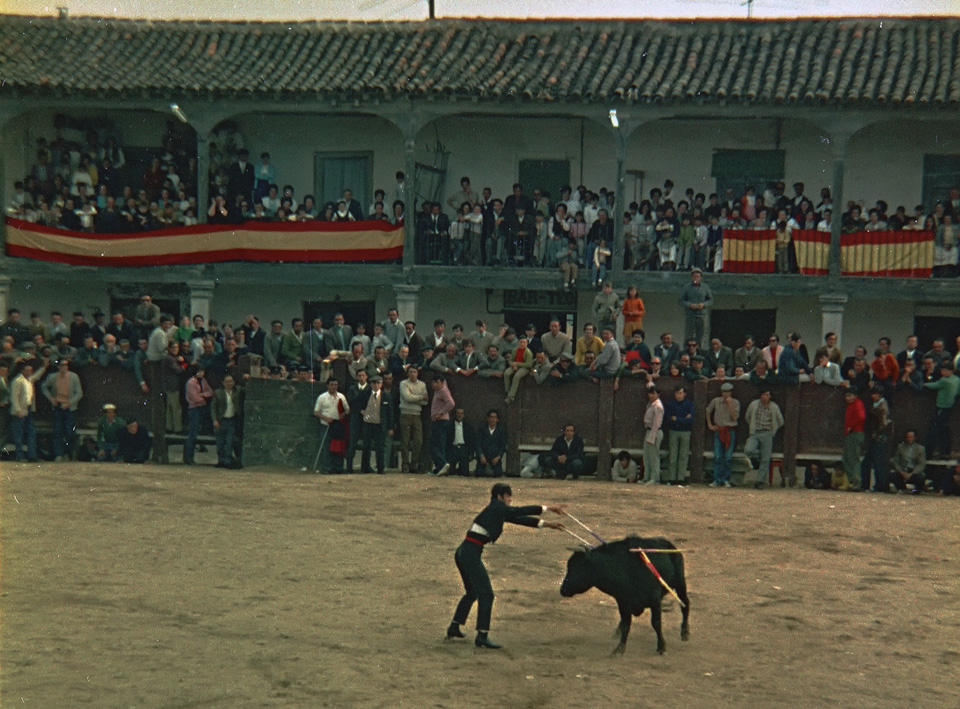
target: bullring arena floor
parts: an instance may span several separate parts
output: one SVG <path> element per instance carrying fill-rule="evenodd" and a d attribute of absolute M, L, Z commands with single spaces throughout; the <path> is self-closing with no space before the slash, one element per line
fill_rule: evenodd
<path fill-rule="evenodd" d="M 667 653 L 658 657 L 647 616 L 635 621 L 624 658 L 610 657 L 617 616 L 613 601 L 596 591 L 568 600 L 557 593 L 573 538 L 561 532 L 510 527 L 485 556 L 497 594 L 491 637 L 505 645 L 501 652 L 475 650 L 472 641 L 446 642 L 441 639 L 461 589 L 451 555 L 471 519 L 488 500 L 489 481 L 393 475 L 327 477 L 262 470 L 223 471 L 208 467 L 1 464 L 2 566 L 0 649 L 3 706 L 50 707 L 381 707 L 765 707 L 769 706 L 958 707 L 955 681 L 960 660 L 959 500 L 781 490 L 686 488 L 529 480 L 513 480 L 516 503 L 559 502 L 609 540 L 634 532 L 664 535 L 693 550 L 686 558 L 692 610 L 690 642 L 679 641 L 679 610 L 672 605 L 664 617 Z"/>

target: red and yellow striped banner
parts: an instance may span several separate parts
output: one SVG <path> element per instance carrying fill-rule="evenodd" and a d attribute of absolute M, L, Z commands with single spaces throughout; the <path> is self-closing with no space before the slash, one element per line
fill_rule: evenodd
<path fill-rule="evenodd" d="M 877 232 L 859 232 L 843 234 L 841 238 L 841 274 L 849 276 L 876 276 L 930 278 L 932 269 L 934 253 L 934 233 L 930 231 L 881 231 Z"/>
<path fill-rule="evenodd" d="M 405 229 L 385 222 L 250 222 L 234 225 L 201 225 L 136 233 L 103 234 L 69 231 L 35 224 L 12 218 L 6 218 L 6 255 L 74 265 L 110 266 L 134 266 L 179 265 L 235 261 L 316 263 L 327 262 L 387 261 L 402 258 Z"/>
<path fill-rule="evenodd" d="M 723 271 L 735 273 L 773 273 L 775 269 L 775 230 L 749 230 L 725 229 L 723 233 Z"/>
<path fill-rule="evenodd" d="M 791 235 L 794 245 L 798 270 L 801 275 L 828 275 L 829 267 L 831 236 L 830 232 L 823 232 L 815 230 L 794 230 Z"/>

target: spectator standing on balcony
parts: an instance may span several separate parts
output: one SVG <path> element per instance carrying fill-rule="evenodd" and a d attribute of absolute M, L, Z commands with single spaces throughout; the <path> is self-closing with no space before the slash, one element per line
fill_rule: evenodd
<path fill-rule="evenodd" d="M 253 198 L 254 202 L 259 202 L 268 195 L 273 187 L 275 187 L 276 173 L 275 166 L 271 164 L 271 155 L 267 152 L 261 153 L 261 164 L 255 168 L 253 188 Z"/>
<path fill-rule="evenodd" d="M 599 328 L 609 327 L 614 330 L 616 321 L 621 309 L 619 298 L 613 291 L 612 283 L 608 280 L 602 282 L 601 291 L 595 296 L 592 308 L 594 317 L 597 323 Z"/>
<path fill-rule="evenodd" d="M 506 237 L 506 214 L 503 203 L 500 199 L 494 199 L 485 213 L 486 217 L 485 225 L 486 239 L 485 257 L 487 266 L 499 266 L 504 260 L 504 244 Z"/>
<path fill-rule="evenodd" d="M 731 472 L 730 464 L 735 446 L 736 436 L 736 428 L 740 413 L 740 403 L 732 397 L 733 385 L 729 383 L 725 383 L 721 385 L 721 396 L 713 399 L 706 409 L 706 415 L 708 428 L 715 433 L 714 448 L 714 478 L 710 485 L 714 487 L 732 487 L 730 482 Z"/>
<path fill-rule="evenodd" d="M 599 287 L 607 270 L 611 265 L 611 255 L 614 242 L 614 222 L 609 219 L 609 215 L 606 209 L 599 209 L 597 219 L 589 229 L 585 249 L 585 258 L 587 265 L 594 267 L 594 280 Z M 609 254 L 603 254 L 602 258 L 597 258 L 595 253 L 600 247 L 602 241 Z"/>
<path fill-rule="evenodd" d="M 507 229 L 510 240 L 509 262 L 511 266 L 534 266 L 533 259 L 535 231 L 535 221 L 531 213 L 526 211 L 525 203 L 519 203 L 513 213 L 508 213 L 509 219 Z"/>
<path fill-rule="evenodd" d="M 633 285 L 628 286 L 625 298 L 621 306 L 621 311 L 624 318 L 623 336 L 626 343 L 632 336 L 634 331 L 643 329 L 643 318 L 645 314 L 645 307 L 643 301 L 639 296 L 638 289 Z"/>
<path fill-rule="evenodd" d="M 702 342 L 705 330 L 706 310 L 712 305 L 713 299 L 712 292 L 707 284 L 702 283 L 702 272 L 700 268 L 694 268 L 691 272 L 691 282 L 685 286 L 680 295 L 679 302 L 685 311 L 685 339 L 695 339 L 698 345 Z"/>
<path fill-rule="evenodd" d="M 450 224 L 450 234 L 453 265 L 469 265 L 470 233 L 471 204 L 464 201 L 459 207 L 456 218 Z"/>
<path fill-rule="evenodd" d="M 955 277 L 958 264 L 958 231 L 951 214 L 943 214 L 942 222 L 936 230 L 934 244 L 933 277 Z"/>
<path fill-rule="evenodd" d="M 937 392 L 935 413 L 930 421 L 926 439 L 926 453 L 928 458 L 933 458 L 936 453 L 942 458 L 949 458 L 951 451 L 950 428 L 950 420 L 953 408 L 960 390 L 960 379 L 956 376 L 952 363 L 947 359 L 943 359 L 939 365 L 940 378 L 936 381 L 924 383 L 924 388 L 931 389 Z"/>
<path fill-rule="evenodd" d="M 249 162 L 249 150 L 240 148 L 237 161 L 231 164 L 228 170 L 228 198 L 231 202 L 238 196 L 242 196 L 245 200 L 250 200 L 252 196 L 256 177 L 256 171 L 253 164 Z"/>
<path fill-rule="evenodd" d="M 785 274 L 790 272 L 789 267 L 789 248 L 791 241 L 791 231 L 785 221 L 778 221 L 775 230 L 775 258 L 776 272 L 779 274 Z"/>
<path fill-rule="evenodd" d="M 479 194 L 472 190 L 471 181 L 468 176 L 463 176 L 460 181 L 460 190 L 451 195 L 447 201 L 448 206 L 455 210 L 461 208 L 463 203 L 467 203 L 472 208 L 474 204 L 480 202 L 481 198 Z"/>

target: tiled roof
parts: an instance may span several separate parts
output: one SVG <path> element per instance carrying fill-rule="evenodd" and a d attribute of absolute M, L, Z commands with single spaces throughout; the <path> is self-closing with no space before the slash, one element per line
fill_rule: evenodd
<path fill-rule="evenodd" d="M 4 93 L 167 96 L 193 93 L 243 97 L 361 99 L 457 95 L 487 101 L 514 99 L 536 102 L 719 102 L 768 104 L 957 105 L 960 101 L 960 19 L 828 19 L 781 21 L 436 21 L 413 23 L 241 23 L 128 21 L 86 18 L 58 18 L 0 17 L 0 98 Z"/>

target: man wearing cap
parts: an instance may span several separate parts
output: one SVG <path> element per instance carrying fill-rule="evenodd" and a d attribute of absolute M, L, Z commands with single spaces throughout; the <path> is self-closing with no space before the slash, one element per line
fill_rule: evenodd
<path fill-rule="evenodd" d="M 744 452 L 756 468 L 757 476 L 754 487 L 761 490 L 764 485 L 764 479 L 768 473 L 772 457 L 773 439 L 776 433 L 784 425 L 784 418 L 778 405 L 771 401 L 771 391 L 769 387 L 765 387 L 761 390 L 760 398 L 751 402 L 748 406 L 746 413 L 746 418 L 749 428 L 749 435 L 745 443 Z"/>
<path fill-rule="evenodd" d="M 115 462 L 120 459 L 120 431 L 126 428 L 126 423 L 123 418 L 117 416 L 117 410 L 114 404 L 108 403 L 103 406 L 103 414 L 98 421 L 97 432 L 97 460 Z"/>
<path fill-rule="evenodd" d="M 360 472 L 364 474 L 373 473 L 370 464 L 370 456 L 371 450 L 375 451 L 375 460 L 378 474 L 383 474 L 385 467 L 385 444 L 386 436 L 393 436 L 392 408 L 390 400 L 385 400 L 382 390 L 383 381 L 381 375 L 374 375 L 369 380 L 369 385 L 360 395 L 357 402 L 359 407 L 362 421 L 362 447 Z"/>
<path fill-rule="evenodd" d="M 740 414 L 740 403 L 732 397 L 733 385 L 729 383 L 721 384 L 721 396 L 713 399 L 706 409 L 706 415 L 708 428 L 715 433 L 714 448 L 714 478 L 710 485 L 714 487 L 733 487 L 730 482 L 731 472 L 730 465 L 735 447 L 737 422 Z"/>
<path fill-rule="evenodd" d="M 448 640 L 466 637 L 460 627 L 466 623 L 472 606 L 478 601 L 476 646 L 485 649 L 500 649 L 500 645 L 494 643 L 488 638 L 494 595 L 488 574 L 482 560 L 483 549 L 486 544 L 496 542 L 500 536 L 505 522 L 529 527 L 563 529 L 562 523 L 536 519 L 549 510 L 557 514 L 565 514 L 565 508 L 560 505 L 540 505 L 511 507 L 512 489 L 508 484 L 498 483 L 492 486 L 490 504 L 475 518 L 464 539 L 455 552 L 455 561 L 463 581 L 465 592 L 458 604 L 451 623 L 446 632 Z"/>
<path fill-rule="evenodd" d="M 702 282 L 702 270 L 696 266 L 691 272 L 691 282 L 686 285 L 682 291 L 679 300 L 680 305 L 684 308 L 685 316 L 685 322 L 684 335 L 687 340 L 694 339 L 699 346 L 703 340 L 705 330 L 706 310 L 712 305 L 713 299 L 712 292 L 708 286 Z"/>
<path fill-rule="evenodd" d="M 69 361 L 61 359 L 57 362 L 58 369 L 57 373 L 49 375 L 44 381 L 41 387 L 42 392 L 50 402 L 53 409 L 53 443 L 55 462 L 61 462 L 65 459 L 71 459 L 74 454 L 76 423 L 76 413 L 79 402 L 83 395 L 82 387 L 78 375 L 69 370 Z"/>

